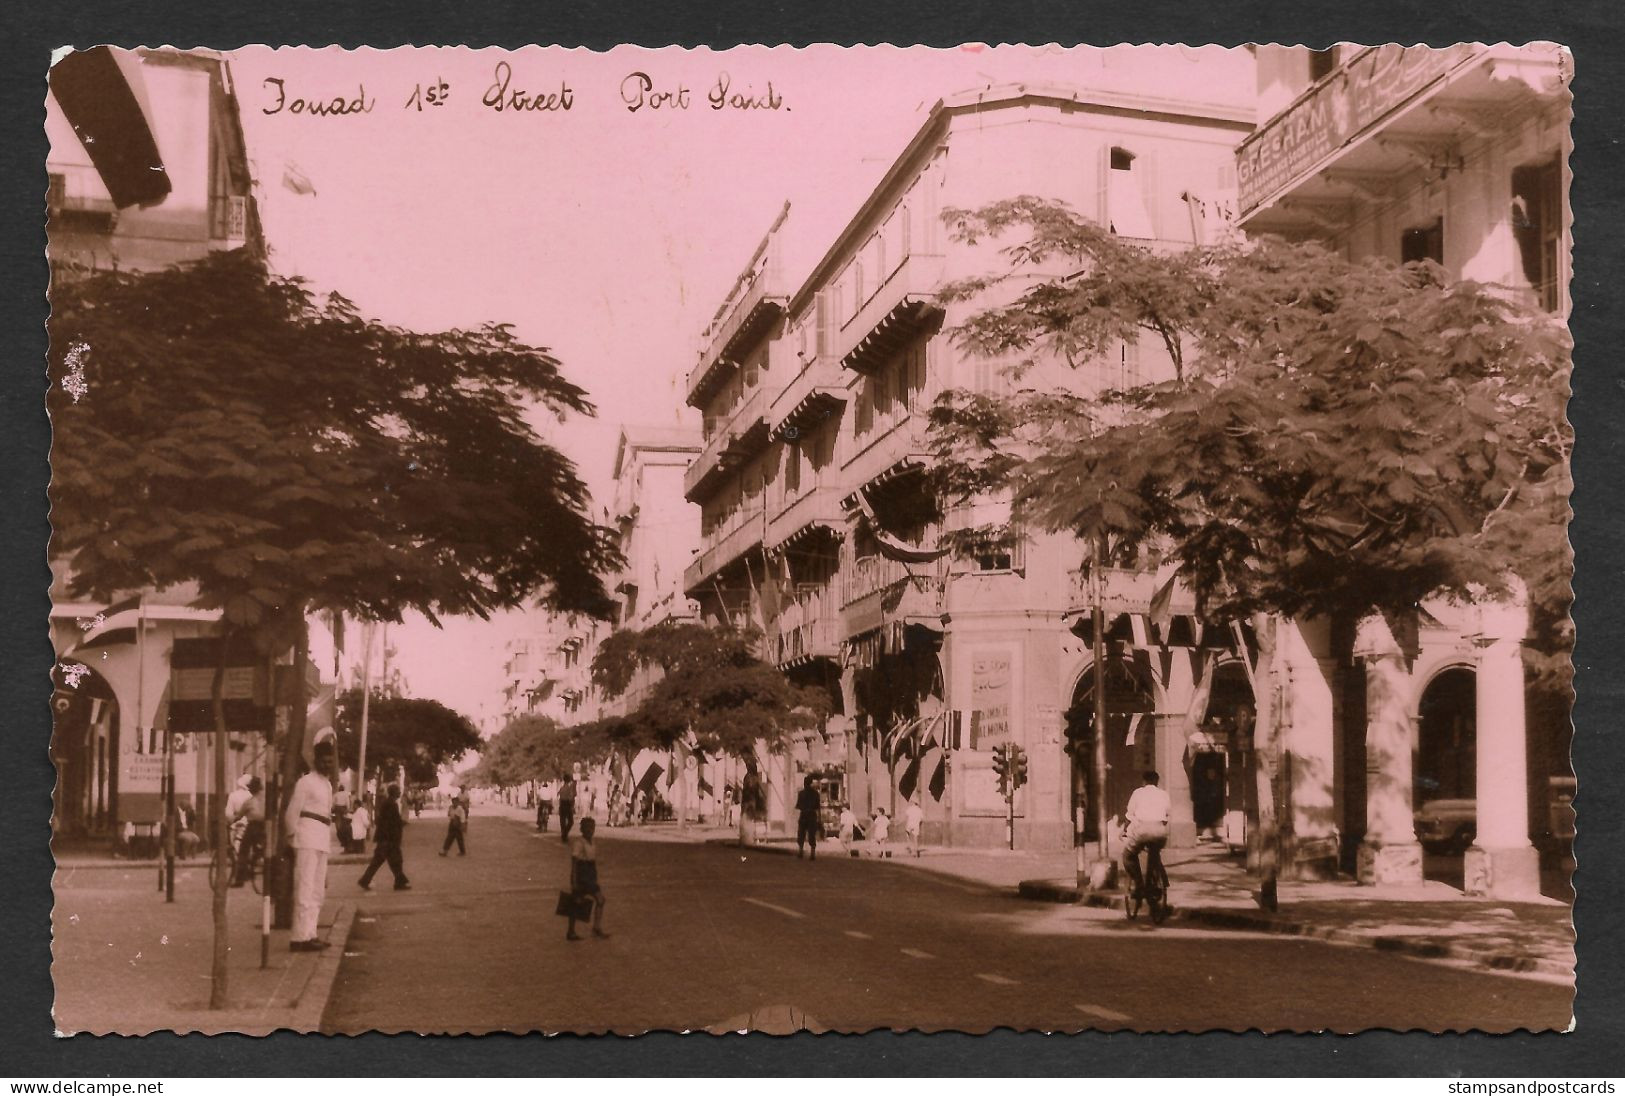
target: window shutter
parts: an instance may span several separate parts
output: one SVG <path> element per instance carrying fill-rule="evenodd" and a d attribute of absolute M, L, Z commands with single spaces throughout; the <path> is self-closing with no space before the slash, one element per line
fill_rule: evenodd
<path fill-rule="evenodd" d="M 1111 170 L 1111 146 L 1107 144 L 1100 148 L 1098 158 L 1098 191 L 1097 198 L 1098 222 L 1101 228 L 1111 232 L 1109 197 Z"/>
<path fill-rule="evenodd" d="M 1160 184 L 1158 157 L 1156 151 L 1149 151 L 1137 158 L 1135 167 L 1146 210 L 1149 216 L 1152 238 L 1160 240 L 1164 238 L 1164 209 L 1163 194 Z"/>

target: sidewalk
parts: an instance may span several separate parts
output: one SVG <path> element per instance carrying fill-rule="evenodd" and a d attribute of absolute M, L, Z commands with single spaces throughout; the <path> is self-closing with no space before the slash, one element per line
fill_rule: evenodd
<path fill-rule="evenodd" d="M 272 931 L 268 968 L 260 970 L 261 897 L 246 888 L 229 892 L 228 1008 L 209 1010 L 213 931 L 211 899 L 205 871 L 176 872 L 176 902 L 167 904 L 156 886 L 155 863 L 120 861 L 116 872 L 99 865 L 61 864 L 54 878 L 52 973 L 56 994 L 53 1016 L 59 1033 L 144 1034 L 153 1031 L 265 1034 L 281 1029 L 317 1031 L 355 911 L 350 903 L 331 897 L 322 912 L 320 936 L 334 945 L 322 952 L 290 953 L 287 931 Z"/>
<path fill-rule="evenodd" d="M 1538 975 L 1573 982 L 1575 969 L 1575 939 L 1570 906 L 1552 899 L 1518 902 L 1469 898 L 1447 884 L 1429 881 L 1415 886 L 1371 887 L 1348 880 L 1305 882 L 1283 881 L 1279 887 L 1280 910 L 1274 914 L 1259 909 L 1253 897 L 1254 885 L 1240 860 L 1217 845 L 1167 851 L 1174 918 L 1194 925 L 1322 939 L 1336 943 L 1391 950 L 1419 958 L 1464 962 L 1498 971 Z M 968 849 L 926 846 L 918 859 L 908 856 L 905 843 L 893 842 L 891 863 L 950 876 L 996 889 L 1011 890 L 1030 900 L 1120 908 L 1121 893 L 1087 894 L 1076 886 L 1076 855 L 1071 849 L 1040 852 L 994 848 Z M 795 841 L 779 835 L 742 847 L 734 830 L 691 823 L 684 832 L 673 824 L 608 830 L 609 834 L 643 840 L 668 840 L 736 846 L 759 853 L 794 854 Z M 819 845 L 822 855 L 847 856 L 836 841 Z M 861 859 L 872 859 L 872 846 L 860 841 Z"/>

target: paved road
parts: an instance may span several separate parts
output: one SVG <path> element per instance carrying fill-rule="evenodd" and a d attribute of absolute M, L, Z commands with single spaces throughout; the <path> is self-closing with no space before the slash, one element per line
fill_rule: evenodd
<path fill-rule="evenodd" d="M 1532 979 L 1493 975 L 1312 941 L 1126 922 L 1117 912 L 1031 903 L 896 864 L 827 857 L 811 863 L 776 854 L 600 835 L 600 866 L 612 939 L 568 943 L 552 908 L 569 863 L 556 833 L 538 837 L 517 820 L 475 817 L 467 857 L 438 858 L 439 824 L 426 819 L 408 828 L 407 867 L 415 889 L 392 894 L 386 872 L 369 895 L 354 888 L 358 869 L 336 869 L 329 886 L 358 895 L 360 910 L 323 1024 L 329 1031 L 640 1031 L 744 1025 L 751 1015 L 782 1014 L 785 1005 L 830 1030 L 1076 1030 L 1085 1029 L 1183 1030 L 1548 1029 L 1568 1026 L 1572 1001 L 1568 988 Z"/>

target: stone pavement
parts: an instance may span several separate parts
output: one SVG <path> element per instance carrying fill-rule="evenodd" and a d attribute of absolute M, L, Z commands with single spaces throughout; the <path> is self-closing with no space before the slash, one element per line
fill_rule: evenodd
<path fill-rule="evenodd" d="M 329 882 L 329 900 L 322 913 L 320 935 L 334 945 L 321 953 L 290 953 L 287 931 L 272 931 L 267 969 L 261 969 L 261 899 L 248 888 L 232 889 L 228 901 L 228 1008 L 209 1010 L 213 931 L 211 895 L 202 865 L 176 871 L 176 902 L 168 904 L 156 886 L 155 862 L 119 862 L 117 868 L 64 864 L 54 874 L 52 973 L 57 995 L 53 1012 L 58 1033 L 141 1034 L 153 1031 L 265 1034 L 281 1029 L 317 1031 L 354 913 L 336 874 Z"/>
<path fill-rule="evenodd" d="M 1164 859 L 1171 875 L 1171 896 L 1175 918 L 1213 927 L 1323 939 L 1335 943 L 1392 950 L 1418 958 L 1469 964 L 1494 970 L 1573 982 L 1575 975 L 1575 938 L 1570 905 L 1546 898 L 1523 902 L 1466 898 L 1459 889 L 1434 881 L 1414 886 L 1362 886 L 1350 880 L 1280 883 L 1278 912 L 1260 910 L 1253 898 L 1253 883 L 1239 859 L 1217 845 L 1169 851 Z M 1076 885 L 1076 856 L 1070 849 L 1044 852 L 990 848 L 961 849 L 927 845 L 918 859 L 909 856 L 902 842 L 891 843 L 892 862 L 1000 889 L 1014 889 L 1024 899 L 1115 907 L 1122 903 L 1119 892 L 1090 894 Z M 681 832 L 673 822 L 614 830 L 616 834 L 651 839 L 737 844 L 737 832 L 719 827 L 691 824 Z M 795 854 L 795 841 L 778 835 L 752 845 L 758 852 Z M 836 841 L 820 845 L 821 855 L 849 855 Z M 872 845 L 859 841 L 860 857 L 872 859 Z"/>

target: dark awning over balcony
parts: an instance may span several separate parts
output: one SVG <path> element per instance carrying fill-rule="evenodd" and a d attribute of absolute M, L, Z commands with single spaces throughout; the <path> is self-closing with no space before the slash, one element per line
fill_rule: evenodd
<path fill-rule="evenodd" d="M 829 384 L 810 387 L 793 406 L 772 426 L 773 437 L 784 437 L 789 429 L 804 434 L 820 421 L 837 414 L 847 401 L 847 389 Z"/>
<path fill-rule="evenodd" d="M 883 366 L 920 334 L 934 328 L 941 323 L 944 313 L 938 305 L 925 297 L 909 295 L 903 298 L 881 317 L 867 333 L 861 336 L 841 360 L 841 367 L 863 373 L 868 373 Z"/>

